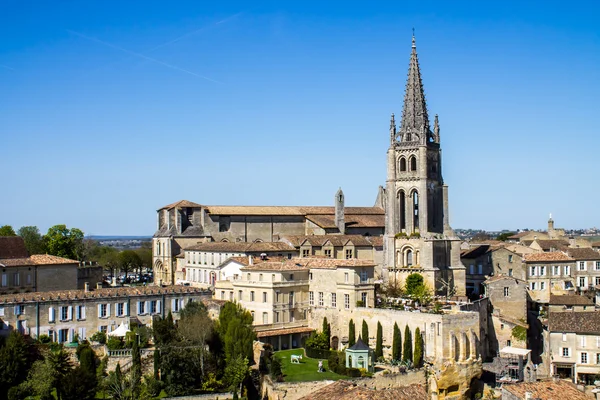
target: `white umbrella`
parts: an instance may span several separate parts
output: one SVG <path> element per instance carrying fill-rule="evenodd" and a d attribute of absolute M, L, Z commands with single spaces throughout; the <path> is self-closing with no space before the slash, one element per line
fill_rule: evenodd
<path fill-rule="evenodd" d="M 125 337 L 128 331 L 129 332 L 130 332 L 129 328 L 123 323 L 121 323 L 121 324 L 118 328 L 113 331 L 108 333 L 108 336 Z"/>

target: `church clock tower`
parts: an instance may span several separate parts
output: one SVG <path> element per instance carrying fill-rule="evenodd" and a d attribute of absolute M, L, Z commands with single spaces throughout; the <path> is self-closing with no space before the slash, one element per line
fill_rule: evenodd
<path fill-rule="evenodd" d="M 443 184 L 442 171 L 439 122 L 436 114 L 431 130 L 415 41 L 413 37 L 401 122 L 398 130 L 393 113 L 390 123 L 390 146 L 387 153 L 387 178 L 385 190 L 386 229 L 385 236 L 385 263 L 391 278 L 400 279 L 413 272 L 422 273 L 431 289 L 438 293 L 450 291 L 456 294 L 464 293 L 464 268 L 460 261 L 460 243 L 449 225 L 447 186 Z M 462 280 L 462 291 L 459 287 L 457 280 Z"/>

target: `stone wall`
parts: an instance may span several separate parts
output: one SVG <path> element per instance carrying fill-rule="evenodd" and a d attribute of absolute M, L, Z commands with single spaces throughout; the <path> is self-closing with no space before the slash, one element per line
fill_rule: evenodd
<path fill-rule="evenodd" d="M 64 264 L 62 265 L 42 266 L 37 268 L 37 286 L 36 291 L 40 292 L 44 291 L 73 290 L 77 288 L 77 276 L 78 264 Z"/>

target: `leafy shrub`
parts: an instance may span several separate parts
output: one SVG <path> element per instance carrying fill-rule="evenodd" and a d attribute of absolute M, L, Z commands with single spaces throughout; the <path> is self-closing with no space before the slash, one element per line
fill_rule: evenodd
<path fill-rule="evenodd" d="M 49 335 L 45 334 L 43 334 L 38 337 L 38 341 L 43 344 L 48 344 L 52 342 L 52 341 Z"/>
<path fill-rule="evenodd" d="M 365 306 L 364 301 L 360 300 L 359 300 L 357 301 L 356 302 L 356 307 L 363 307 Z"/>
<path fill-rule="evenodd" d="M 404 232 L 400 232 L 396 234 L 395 233 L 395 238 L 398 239 L 408 238 L 408 235 Z"/>
<path fill-rule="evenodd" d="M 515 326 L 512 330 L 512 336 L 517 339 L 521 341 L 526 341 L 527 339 L 527 329 L 521 326 Z"/>
<path fill-rule="evenodd" d="M 361 371 L 357 368 L 347 368 L 346 370 L 346 374 L 347 376 L 356 378 L 357 377 L 361 377 Z"/>
<path fill-rule="evenodd" d="M 101 344 L 106 344 L 107 337 L 106 333 L 105 333 L 101 331 L 97 331 L 97 332 L 93 334 L 90 338 L 90 340 Z"/>
<path fill-rule="evenodd" d="M 123 349 L 124 347 L 124 343 L 121 339 L 117 337 L 112 336 L 107 340 L 106 344 L 109 350 L 116 350 Z"/>
<path fill-rule="evenodd" d="M 162 382 L 156 379 L 152 376 L 145 376 L 142 391 L 144 394 L 151 398 L 159 397 L 161 391 L 164 386 Z"/>

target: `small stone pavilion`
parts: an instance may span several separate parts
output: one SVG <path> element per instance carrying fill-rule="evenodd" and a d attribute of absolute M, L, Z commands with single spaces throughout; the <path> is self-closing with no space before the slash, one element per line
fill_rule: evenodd
<path fill-rule="evenodd" d="M 345 350 L 346 358 L 346 368 L 363 368 L 370 372 L 374 372 L 374 351 L 367 345 L 363 342 L 360 336 L 359 337 L 355 344 L 349 348 Z"/>

